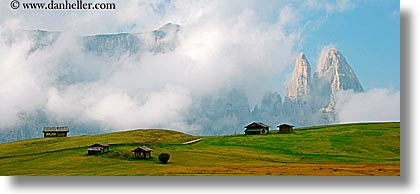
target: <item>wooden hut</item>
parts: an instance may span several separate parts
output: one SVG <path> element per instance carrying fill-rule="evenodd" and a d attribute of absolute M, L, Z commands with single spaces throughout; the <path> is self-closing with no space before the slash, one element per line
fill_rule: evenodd
<path fill-rule="evenodd" d="M 105 153 L 109 151 L 109 145 L 107 144 L 100 143 L 96 143 L 88 147 L 88 155 L 94 155 L 101 154 Z"/>
<path fill-rule="evenodd" d="M 146 146 L 141 146 L 133 150 L 135 158 L 143 158 L 147 159 L 151 157 L 151 152 L 154 151 L 150 148 Z"/>
<path fill-rule="evenodd" d="M 286 132 L 290 133 L 293 132 L 293 128 L 294 126 L 287 124 L 282 124 L 277 126 L 280 133 L 281 131 L 282 133 L 284 132 L 288 133 Z"/>
<path fill-rule="evenodd" d="M 263 123 L 259 122 L 254 122 L 244 127 L 245 129 L 246 127 L 245 134 L 265 134 L 269 133 L 269 126 Z"/>
<path fill-rule="evenodd" d="M 47 137 L 67 137 L 67 133 L 69 132 L 69 128 L 66 126 L 57 126 L 55 127 L 43 127 L 42 131 L 44 134 L 44 138 Z"/>

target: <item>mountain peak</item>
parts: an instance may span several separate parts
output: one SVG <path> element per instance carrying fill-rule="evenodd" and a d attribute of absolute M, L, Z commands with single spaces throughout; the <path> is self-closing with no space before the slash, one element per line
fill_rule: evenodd
<path fill-rule="evenodd" d="M 286 93 L 286 97 L 287 97 L 294 100 L 301 99 L 303 100 L 308 98 L 309 96 L 309 86 L 311 69 L 308 61 L 305 56 L 303 52 L 300 52 L 296 60 L 295 64 L 295 68 L 290 81 L 287 87 Z"/>
<path fill-rule="evenodd" d="M 325 49 L 322 51 L 319 59 L 317 68 L 316 72 L 322 74 L 329 70 L 332 67 L 330 66 L 335 66 L 342 64 L 347 64 L 344 57 L 337 48 L 333 47 L 327 49 Z"/>
<path fill-rule="evenodd" d="M 299 52 L 298 59 L 306 59 L 305 54 L 303 52 Z"/>
<path fill-rule="evenodd" d="M 295 66 L 295 70 L 296 68 L 300 68 L 300 66 L 309 66 L 309 64 L 309 63 L 304 53 L 302 52 L 300 52 L 296 60 Z M 310 71 L 310 67 L 309 67 L 309 71 Z"/>
<path fill-rule="evenodd" d="M 161 27 L 154 31 L 157 32 L 167 32 L 165 33 L 172 32 L 178 32 L 180 30 L 181 26 L 177 24 L 172 23 L 168 22 L 170 23 L 167 23 Z"/>
<path fill-rule="evenodd" d="M 322 52 L 319 60 L 317 70 L 314 77 L 322 79 L 328 81 L 331 85 L 331 93 L 333 94 L 340 90 L 352 90 L 356 92 L 363 92 L 363 89 L 357 77 L 352 68 L 348 63 L 342 53 L 336 48 L 332 47 L 333 48 L 326 49 Z"/>
<path fill-rule="evenodd" d="M 328 50 L 328 52 L 333 54 L 340 53 L 338 49 L 334 47 L 330 47 Z"/>

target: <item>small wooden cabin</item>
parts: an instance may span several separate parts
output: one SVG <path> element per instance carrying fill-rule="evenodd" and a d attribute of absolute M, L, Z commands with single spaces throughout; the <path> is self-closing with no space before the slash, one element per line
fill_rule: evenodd
<path fill-rule="evenodd" d="M 245 129 L 246 127 L 245 134 L 265 134 L 269 133 L 269 126 L 263 123 L 259 122 L 254 122 L 244 127 Z"/>
<path fill-rule="evenodd" d="M 57 126 L 55 127 L 43 127 L 42 131 L 44 134 L 44 138 L 47 137 L 67 137 L 67 133 L 69 132 L 69 128 L 66 126 Z"/>
<path fill-rule="evenodd" d="M 133 150 L 135 158 L 143 158 L 147 159 L 151 157 L 151 152 L 154 151 L 150 148 L 146 146 L 141 146 Z"/>
<path fill-rule="evenodd" d="M 277 126 L 279 130 L 279 132 L 283 132 L 281 133 L 285 132 L 288 133 L 286 132 L 290 133 L 293 132 L 293 128 L 294 126 L 287 124 L 282 124 Z"/>
<path fill-rule="evenodd" d="M 105 153 L 109 151 L 109 146 L 108 144 L 96 143 L 88 147 L 88 155 L 96 155 Z"/>

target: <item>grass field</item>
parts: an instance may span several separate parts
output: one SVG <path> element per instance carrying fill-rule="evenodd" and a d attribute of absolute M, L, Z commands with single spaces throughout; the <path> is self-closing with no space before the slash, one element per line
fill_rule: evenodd
<path fill-rule="evenodd" d="M 40 138 L 8 143 L 0 144 L 0 175 L 170 175 L 385 175 L 400 175 L 400 123 L 363 123 L 359 124 L 349 124 L 311 127 L 296 129 L 293 133 L 283 134 L 273 131 L 266 135 L 244 135 L 199 137 L 168 130 L 136 130 L 89 136 L 58 138 Z M 86 147 L 97 142 L 111 144 L 109 153 L 96 156 L 88 156 Z M 146 145 L 153 149 L 152 158 L 147 160 L 139 159 L 134 159 L 131 150 L 140 145 Z M 160 164 L 157 156 L 164 152 L 169 153 L 171 157 L 168 164 Z M 204 137 L 202 141 L 187 145 L 181 143 Z"/>

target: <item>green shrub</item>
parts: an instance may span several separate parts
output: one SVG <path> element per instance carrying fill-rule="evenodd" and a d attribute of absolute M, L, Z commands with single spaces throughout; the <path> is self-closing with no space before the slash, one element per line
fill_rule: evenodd
<path fill-rule="evenodd" d="M 160 162 L 164 164 L 167 164 L 170 157 L 171 156 L 167 153 L 161 153 L 158 157 Z"/>

